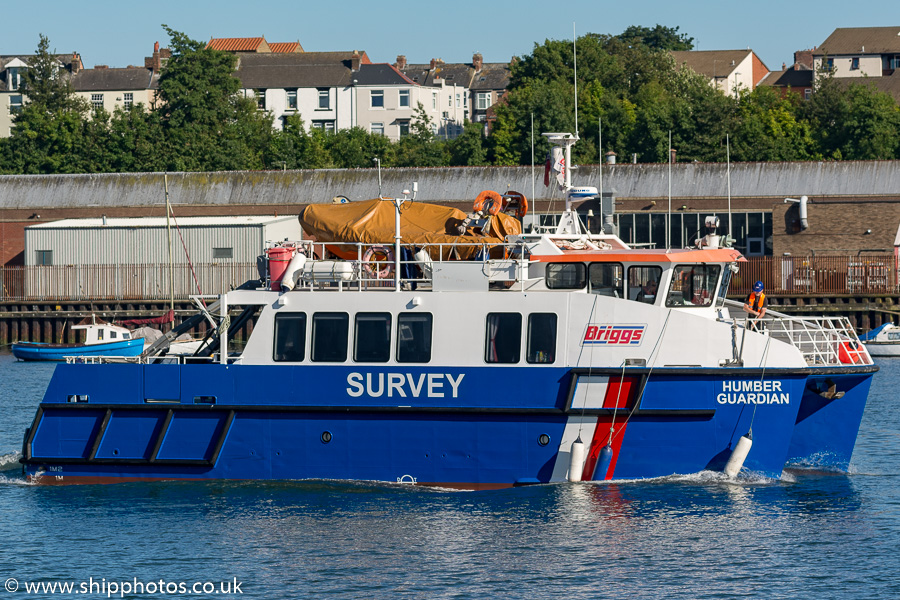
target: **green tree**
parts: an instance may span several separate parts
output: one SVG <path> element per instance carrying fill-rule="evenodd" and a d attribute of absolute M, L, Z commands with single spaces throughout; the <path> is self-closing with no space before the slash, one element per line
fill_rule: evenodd
<path fill-rule="evenodd" d="M 488 164 L 488 156 L 484 136 L 484 126 L 480 123 L 466 122 L 462 134 L 447 143 L 446 147 L 449 154 L 449 164 L 455 166 L 475 166 Z"/>
<path fill-rule="evenodd" d="M 429 167 L 446 165 L 448 161 L 444 154 L 444 143 L 435 136 L 432 122 L 421 103 L 419 103 L 414 111 L 409 134 L 402 137 L 396 145 L 395 164 L 391 166 L 414 167 Z"/>
<path fill-rule="evenodd" d="M 85 115 L 88 110 L 86 101 L 75 96 L 67 72 L 60 63 L 56 55 L 49 51 L 49 39 L 40 33 L 37 52 L 28 62 L 28 68 L 23 70 L 22 75 L 21 93 L 27 98 L 27 103 L 35 108 L 55 114 L 72 110 Z"/>
<path fill-rule="evenodd" d="M 680 51 L 693 49 L 693 38 L 684 33 L 678 33 L 679 27 L 668 27 L 657 24 L 654 28 L 639 26 L 630 26 L 622 33 L 616 37 L 626 44 L 633 45 L 641 45 L 657 50 Z"/>
<path fill-rule="evenodd" d="M 740 99 L 740 118 L 732 140 L 732 158 L 738 161 L 788 161 L 817 159 L 815 142 L 808 122 L 800 117 L 801 100 L 798 94 L 792 92 L 782 96 L 770 86 L 760 86 L 748 94 L 742 95 Z"/>
<path fill-rule="evenodd" d="M 242 97 L 239 93 L 241 83 L 233 74 L 237 60 L 234 54 L 215 50 L 163 25 L 171 40 L 172 55 L 163 69 L 159 82 L 159 116 L 165 140 L 166 167 L 175 170 L 226 170 L 263 168 L 265 152 L 272 140 L 272 116 L 268 113 L 257 109 L 255 100 Z"/>

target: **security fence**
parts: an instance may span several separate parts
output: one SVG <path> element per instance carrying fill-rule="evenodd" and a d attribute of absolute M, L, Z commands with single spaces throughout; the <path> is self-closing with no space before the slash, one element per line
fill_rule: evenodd
<path fill-rule="evenodd" d="M 867 255 L 857 254 L 852 255 L 795 256 L 771 257 L 750 257 L 746 263 L 739 263 L 739 272 L 734 275 L 730 288 L 730 294 L 749 294 L 754 281 L 763 281 L 768 294 L 809 295 L 813 296 L 887 294 L 898 294 L 897 262 L 895 256 L 890 254 Z"/>

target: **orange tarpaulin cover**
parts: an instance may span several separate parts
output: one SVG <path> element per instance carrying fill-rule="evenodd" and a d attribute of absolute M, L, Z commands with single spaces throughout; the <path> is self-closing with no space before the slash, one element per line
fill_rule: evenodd
<path fill-rule="evenodd" d="M 470 244 L 492 245 L 501 244 L 507 235 L 521 234 L 521 223 L 514 217 L 501 213 L 491 217 L 487 235 L 476 233 L 472 227 L 468 228 L 466 235 L 460 236 L 457 229 L 467 215 L 458 209 L 419 202 L 406 201 L 402 206 L 400 220 L 402 243 L 425 246 L 434 259 L 457 257 L 465 259 L 473 256 L 481 249 Z M 366 201 L 337 204 L 321 204 L 308 206 L 300 216 L 300 223 L 305 233 L 319 242 L 334 242 L 390 245 L 394 243 L 395 223 L 395 208 L 391 200 L 374 199 Z M 330 250 L 342 258 L 353 259 L 357 257 L 357 250 L 353 247 L 328 246 Z M 441 258 L 436 244 L 445 244 Z"/>

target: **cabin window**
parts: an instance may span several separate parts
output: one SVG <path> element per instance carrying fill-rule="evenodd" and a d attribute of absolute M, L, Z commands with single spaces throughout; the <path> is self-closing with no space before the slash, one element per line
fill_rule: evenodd
<path fill-rule="evenodd" d="M 355 321 L 355 329 L 353 355 L 353 360 L 357 362 L 386 362 L 390 359 L 391 329 L 391 313 L 357 313 Z"/>
<path fill-rule="evenodd" d="M 666 307 L 693 306 L 697 307 L 710 306 L 714 298 L 721 268 L 719 265 L 680 265 L 676 266 L 666 300 Z"/>
<path fill-rule="evenodd" d="M 526 359 L 528 363 L 544 364 L 553 363 L 555 359 L 557 332 L 557 315 L 553 313 L 535 313 L 529 315 Z"/>
<path fill-rule="evenodd" d="M 302 313 L 285 313 L 277 314 L 275 318 L 275 327 L 273 360 L 279 362 L 299 362 L 305 360 L 305 347 L 307 315 Z"/>
<path fill-rule="evenodd" d="M 433 316 L 429 313 L 421 314 L 398 314 L 397 333 L 397 362 L 404 363 L 428 363 L 431 359 Z"/>
<path fill-rule="evenodd" d="M 518 363 L 520 359 L 522 315 L 518 313 L 489 313 L 487 317 L 486 347 L 485 360 L 489 363 L 502 363 L 507 364 Z"/>
<path fill-rule="evenodd" d="M 104 334 L 105 330 L 101 328 L 97 330 L 97 337 L 98 341 L 100 340 L 104 340 Z"/>
<path fill-rule="evenodd" d="M 546 268 L 546 284 L 549 289 L 581 289 L 585 287 L 586 283 L 586 269 L 584 263 L 549 263 Z"/>
<path fill-rule="evenodd" d="M 655 266 L 631 266 L 628 271 L 628 298 L 640 302 L 651 304 L 655 304 L 660 279 L 662 272 L 662 268 Z"/>
<path fill-rule="evenodd" d="M 110 333 L 110 339 L 116 339 L 117 337 L 117 333 L 115 330 L 111 330 Z"/>
<path fill-rule="evenodd" d="M 317 362 L 344 362 L 347 358 L 347 346 L 349 327 L 349 317 L 347 313 L 332 312 L 314 313 L 312 328 L 312 345 L 311 360 Z"/>
<path fill-rule="evenodd" d="M 624 297 L 624 269 L 622 265 L 617 263 L 592 263 L 589 268 L 590 289 L 592 293 L 619 298 Z"/>
<path fill-rule="evenodd" d="M 724 306 L 728 290 L 733 273 L 730 268 L 725 268 L 720 284 L 716 300 L 716 305 L 720 307 Z"/>

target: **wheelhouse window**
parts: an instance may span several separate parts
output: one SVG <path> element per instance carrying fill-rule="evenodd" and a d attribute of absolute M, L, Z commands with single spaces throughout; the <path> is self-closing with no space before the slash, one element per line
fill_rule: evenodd
<path fill-rule="evenodd" d="M 397 362 L 404 363 L 427 363 L 431 361 L 432 343 L 433 315 L 429 313 L 421 314 L 398 314 L 397 333 Z"/>
<path fill-rule="evenodd" d="M 628 271 L 628 299 L 650 304 L 654 304 L 656 300 L 660 278 L 662 273 L 662 268 L 655 266 L 631 266 Z"/>
<path fill-rule="evenodd" d="M 275 316 L 275 327 L 273 360 L 277 362 L 299 362 L 305 360 L 305 346 L 307 317 L 306 313 L 280 313 Z"/>
<path fill-rule="evenodd" d="M 619 298 L 624 298 L 624 269 L 622 265 L 618 263 L 592 263 L 589 268 L 590 291 L 596 294 Z"/>
<path fill-rule="evenodd" d="M 586 266 L 582 263 L 549 263 L 546 268 L 545 282 L 549 289 L 581 289 L 585 287 L 586 283 Z"/>
<path fill-rule="evenodd" d="M 557 331 L 557 315 L 553 313 L 533 313 L 528 316 L 528 326 L 526 359 L 528 363 L 537 364 L 547 364 L 555 362 Z"/>
<path fill-rule="evenodd" d="M 349 326 L 349 317 L 348 313 L 332 312 L 314 313 L 312 328 L 312 345 L 311 360 L 317 362 L 344 362 L 347 358 L 347 350 Z"/>
<path fill-rule="evenodd" d="M 719 265 L 701 265 L 680 265 L 676 266 L 666 300 L 666 307 L 692 306 L 699 307 L 711 305 L 714 298 L 721 268 Z"/>
<path fill-rule="evenodd" d="M 518 313 L 489 313 L 487 317 L 487 327 L 485 361 L 489 363 L 498 363 L 507 364 L 518 363 L 520 359 L 522 315 Z"/>
<path fill-rule="evenodd" d="M 355 321 L 355 328 L 353 354 L 353 361 L 358 362 L 389 362 L 391 351 L 391 313 L 357 313 Z"/>

